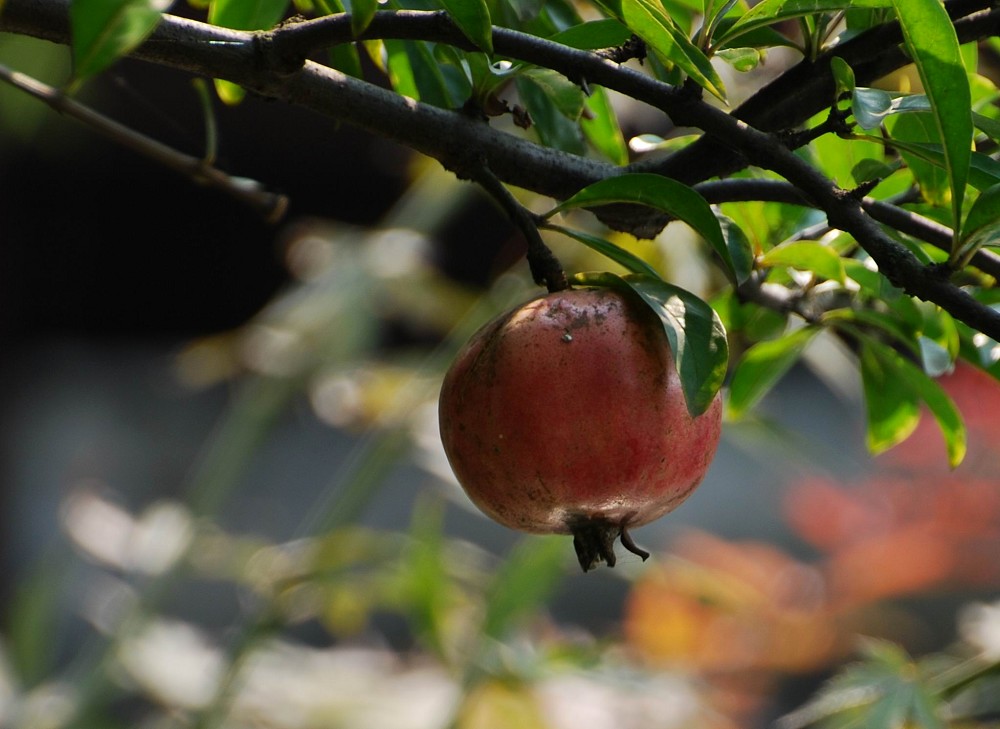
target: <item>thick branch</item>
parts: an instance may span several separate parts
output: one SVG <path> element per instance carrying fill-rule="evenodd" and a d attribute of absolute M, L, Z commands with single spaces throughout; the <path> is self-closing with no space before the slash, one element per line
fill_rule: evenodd
<path fill-rule="evenodd" d="M 397 142 L 436 159 L 463 178 L 484 163 L 503 181 L 559 199 L 568 197 L 586 185 L 619 173 L 615 166 L 548 148 L 496 129 L 461 114 L 423 104 L 317 64 L 307 63 L 295 74 L 275 69 L 257 34 L 229 30 L 166 14 L 154 33 L 132 56 L 168 67 L 209 77 L 226 79 L 260 95 L 308 108 Z M 59 43 L 69 43 L 66 0 L 7 0 L 0 16 L 0 30 L 33 36 Z"/>
<path fill-rule="evenodd" d="M 852 235 L 877 263 L 880 271 L 896 286 L 916 297 L 936 303 L 961 321 L 995 339 L 1000 335 L 1000 313 L 980 303 L 965 291 L 951 284 L 934 270 L 925 267 L 910 251 L 887 236 L 873 219 L 864 212 L 860 201 L 847 192 L 838 188 L 820 173 L 772 136 L 756 130 L 727 114 L 704 104 L 692 104 L 690 117 L 681 117 L 745 156 L 750 164 L 771 169 L 784 177 L 825 212 L 831 225 Z"/>
<path fill-rule="evenodd" d="M 288 72 L 287 56 L 274 55 L 274 33 L 252 34 L 225 30 L 167 15 L 152 37 L 132 55 L 160 64 L 232 81 L 262 95 L 300 105 L 363 128 L 434 157 L 461 176 L 467 177 L 485 162 L 500 180 L 562 199 L 589 183 L 621 172 L 618 168 L 536 145 L 458 113 L 430 107 L 307 61 L 299 71 Z M 1000 313 L 986 307 L 924 266 L 905 248 L 888 237 L 862 209 L 860 202 L 841 190 L 775 138 L 701 101 L 697 97 L 591 53 L 572 49 L 528 35 L 497 29 L 498 52 L 550 67 L 573 79 L 601 84 L 661 109 L 678 125 L 704 129 L 707 143 L 726 147 L 730 156 L 781 174 L 827 215 L 829 223 L 851 234 L 878 264 L 881 271 L 896 285 L 915 296 L 937 303 L 962 321 L 996 339 L 1000 339 Z M 65 17 L 57 20 L 53 13 L 66 12 L 66 2 L 51 0 L 7 0 L 0 28 L 64 42 L 68 40 Z M 979 30 L 995 29 L 1000 13 L 984 13 Z"/>
<path fill-rule="evenodd" d="M 762 131 L 792 130 L 833 104 L 834 87 L 830 62 L 833 57 L 840 57 L 852 67 L 858 86 L 867 86 L 911 62 L 901 47 L 902 37 L 898 24 L 893 22 L 872 29 L 823 53 L 814 61 L 804 60 L 762 88 L 731 113 L 735 117 Z M 691 184 L 714 177 L 728 175 L 746 166 L 745 160 L 717 140 L 702 139 L 663 159 L 644 161 L 634 165 L 635 171 L 655 172 Z M 944 4 L 953 19 L 960 42 L 968 42 L 995 35 L 1000 29 L 1000 10 L 987 10 L 994 5 L 990 0 L 950 0 Z"/>

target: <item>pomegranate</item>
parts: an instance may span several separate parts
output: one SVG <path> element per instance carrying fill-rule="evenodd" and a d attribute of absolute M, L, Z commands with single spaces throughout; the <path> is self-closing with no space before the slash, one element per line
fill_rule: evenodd
<path fill-rule="evenodd" d="M 620 537 L 623 546 L 644 559 L 649 555 L 633 543 L 627 529 L 651 522 L 678 507 L 702 481 L 719 442 L 722 404 L 717 395 L 705 412 L 695 418 L 689 414 L 665 333 L 656 315 L 632 292 L 601 288 L 557 291 L 507 312 L 480 329 L 460 351 L 444 379 L 439 404 L 440 429 L 445 450 L 456 477 L 474 503 L 487 515 L 508 527 L 532 533 L 571 533 L 584 572 L 602 562 L 615 566 L 614 540 Z"/>

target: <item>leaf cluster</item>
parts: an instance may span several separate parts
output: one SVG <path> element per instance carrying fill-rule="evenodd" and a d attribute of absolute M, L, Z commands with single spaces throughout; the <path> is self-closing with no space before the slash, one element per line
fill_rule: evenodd
<path fill-rule="evenodd" d="M 936 380 L 961 356 L 992 372 L 1000 329 L 994 288 L 1000 260 L 992 251 L 1000 208 L 1000 166 L 992 155 L 1000 135 L 994 82 L 980 74 L 978 58 L 998 22 L 988 3 L 929 0 L 765 0 L 752 6 L 742 0 L 595 0 L 591 3 L 530 0 L 295 0 L 209 0 L 206 21 L 234 31 L 257 68 L 218 73 L 208 61 L 201 64 L 226 101 L 238 101 L 244 88 L 279 95 L 276 75 L 318 73 L 316 63 L 341 74 L 334 81 L 349 93 L 370 94 L 375 109 L 389 100 L 369 89 L 371 72 L 384 74 L 395 94 L 415 101 L 409 130 L 393 118 L 378 122 L 369 111 L 344 119 L 392 134 L 471 179 L 497 178 L 557 198 L 557 205 L 534 219 L 504 203 L 531 240 L 555 231 L 605 255 L 625 276 L 601 273 L 559 279 L 582 285 L 626 285 L 656 311 L 670 339 L 692 413 L 700 412 L 731 377 L 729 414 L 742 416 L 801 358 L 817 335 L 834 336 L 856 354 L 866 399 L 869 447 L 876 453 L 908 437 L 925 404 L 944 432 L 950 464 L 961 462 L 965 440 L 963 420 Z M 171 21 L 154 0 L 72 1 L 70 23 L 76 85 L 127 53 L 142 56 Z M 684 223 L 704 242 L 704 258 L 719 272 L 712 291 L 695 294 L 669 282 L 672 273 L 625 250 L 581 211 L 590 211 L 609 226 L 647 238 Z M 776 49 L 788 49 L 802 60 L 728 114 L 732 84 L 754 87 L 753 70 Z M 619 100 L 629 96 L 664 113 L 659 131 L 626 133 Z M 444 118 L 484 144 L 471 152 L 465 139 L 427 141 L 421 126 Z M 766 332 L 748 327 L 762 308 L 778 316 Z M 875 86 L 888 72 L 913 69 L 905 84 Z"/>

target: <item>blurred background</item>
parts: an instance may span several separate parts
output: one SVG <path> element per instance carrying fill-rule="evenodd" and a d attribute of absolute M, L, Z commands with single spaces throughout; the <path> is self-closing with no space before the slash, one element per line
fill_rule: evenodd
<path fill-rule="evenodd" d="M 579 575 L 569 539 L 524 537 L 490 522 L 472 509 L 450 475 L 437 435 L 436 396 L 440 377 L 456 348 L 487 318 L 537 293 L 523 263 L 524 240 L 476 189 L 403 149 L 298 110 L 250 97 L 235 109 L 217 104 L 220 167 L 289 195 L 289 215 L 275 226 L 223 195 L 190 184 L 7 88 L 0 88 L 0 719 L 2 726 L 451 727 L 739 727 L 810 723 L 794 711 L 861 650 L 891 662 L 892 650 L 863 638 L 896 642 L 911 654 L 996 655 L 1000 641 L 1000 491 L 997 384 L 972 370 L 957 369 L 947 385 L 970 423 L 970 456 L 951 472 L 932 422 L 877 462 L 865 454 L 860 387 L 850 355 L 822 337 L 751 418 L 726 425 L 720 451 L 705 482 L 680 510 L 634 534 L 654 555 L 646 564 L 627 554 L 615 569 Z M 82 101 L 185 152 L 202 153 L 201 109 L 190 78 L 125 61 L 84 88 Z M 650 260 L 673 281 L 711 298 L 719 281 L 698 242 L 672 227 L 655 242 L 619 241 Z M 69 75 L 63 48 L 0 34 L 0 62 L 57 85 Z M 568 270 L 612 268 L 579 246 L 551 241 Z"/>

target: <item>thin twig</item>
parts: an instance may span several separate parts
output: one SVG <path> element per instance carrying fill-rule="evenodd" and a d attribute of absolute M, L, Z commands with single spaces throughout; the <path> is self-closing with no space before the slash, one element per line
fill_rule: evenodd
<path fill-rule="evenodd" d="M 257 210 L 270 222 L 278 222 L 287 210 L 288 202 L 286 196 L 266 191 L 259 182 L 247 178 L 231 176 L 212 166 L 209 161 L 185 154 L 117 122 L 78 102 L 61 91 L 25 74 L 0 65 L 0 79 L 38 99 L 56 111 L 71 117 L 118 143 L 156 162 L 189 178 L 195 183 L 218 189 Z"/>
<path fill-rule="evenodd" d="M 523 206 L 484 163 L 477 169 L 469 172 L 470 176 L 495 200 L 525 237 L 527 244 L 527 258 L 534 281 L 540 285 L 545 285 L 550 292 L 560 291 L 570 288 L 566 275 L 559 261 L 542 239 L 538 229 L 538 225 L 532 213 Z"/>
<path fill-rule="evenodd" d="M 591 182 L 622 172 L 619 168 L 541 146 L 449 112 L 412 100 L 308 61 L 295 72 L 271 64 L 267 43 L 260 43 L 260 34 L 240 33 L 166 15 L 149 40 L 132 53 L 136 57 L 238 83 L 252 91 L 312 109 L 398 141 L 434 157 L 453 170 L 469 169 L 472 156 L 486 161 L 499 180 L 563 199 Z M 968 292 L 949 282 L 936 268 L 923 266 L 909 250 L 889 236 L 855 199 L 771 135 L 674 87 L 585 51 L 505 29 L 494 29 L 494 47 L 503 55 L 548 67 L 572 78 L 582 77 L 662 110 L 678 125 L 703 129 L 707 138 L 743 163 L 776 171 L 826 213 L 831 224 L 852 235 L 872 256 L 889 280 L 915 297 L 933 301 L 976 330 L 1000 339 L 1000 313 L 974 299 Z M 67 42 L 66 26 L 40 28 L 33 18 L 38 7 L 29 0 L 6 0 L 0 26 Z M 1000 23 L 1000 10 L 990 10 L 954 23 L 961 39 L 974 33 L 992 33 Z M 984 0 L 949 0 L 947 6 L 955 15 L 983 4 Z M 435 30 L 442 20 L 409 18 L 426 30 Z M 705 157 L 692 163 L 696 174 L 710 176 Z M 639 221 L 626 217 L 620 222 L 648 233 Z M 889 66 L 901 64 L 906 58 L 881 59 Z M 879 55 L 869 38 L 865 51 Z M 457 30 L 450 28 L 445 33 L 448 43 Z M 209 40 L 224 37 L 224 46 Z M 370 27 L 382 22 L 378 14 Z"/>

